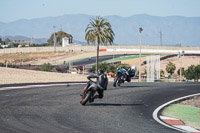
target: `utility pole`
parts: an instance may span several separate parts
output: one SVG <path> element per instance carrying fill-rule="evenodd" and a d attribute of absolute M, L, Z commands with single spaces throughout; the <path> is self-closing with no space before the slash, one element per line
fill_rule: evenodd
<path fill-rule="evenodd" d="M 54 52 L 56 52 L 56 43 L 55 30 L 56 26 L 53 26 L 54 30 Z"/>
<path fill-rule="evenodd" d="M 30 43 L 32 46 L 34 44 L 34 40 L 32 39 L 34 39 L 32 35 Z"/>
<path fill-rule="evenodd" d="M 140 48 L 139 61 L 139 82 L 141 82 L 141 34 L 143 30 L 140 26 L 139 30 L 140 34 Z"/>
<path fill-rule="evenodd" d="M 62 30 L 62 24 L 60 24 L 61 26 L 61 32 Z"/>
<path fill-rule="evenodd" d="M 159 33 L 160 35 L 160 46 L 162 46 L 162 34 L 163 36 L 161 28 Z"/>

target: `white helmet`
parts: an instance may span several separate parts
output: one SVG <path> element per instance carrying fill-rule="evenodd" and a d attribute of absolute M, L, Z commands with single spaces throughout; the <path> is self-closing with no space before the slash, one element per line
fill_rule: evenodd
<path fill-rule="evenodd" d="M 132 66 L 131 69 L 134 70 L 135 73 L 137 71 L 137 67 L 136 66 Z"/>

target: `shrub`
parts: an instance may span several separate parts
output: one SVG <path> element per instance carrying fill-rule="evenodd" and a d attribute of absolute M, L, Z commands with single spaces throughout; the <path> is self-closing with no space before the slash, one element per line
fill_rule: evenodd
<path fill-rule="evenodd" d="M 166 67 L 166 71 L 170 74 L 170 78 L 174 72 L 176 68 L 175 64 L 174 64 L 171 62 L 169 62 Z"/>
<path fill-rule="evenodd" d="M 51 71 L 52 67 L 53 66 L 49 63 L 43 63 L 45 64 L 41 65 L 40 70 L 43 71 Z"/>
<path fill-rule="evenodd" d="M 117 68 L 117 67 L 122 66 L 128 66 L 125 64 L 109 64 L 105 62 L 103 63 L 99 63 L 99 70 L 102 70 L 106 73 L 115 73 Z M 89 69 L 88 68 L 88 72 L 96 73 L 95 72 L 96 68 L 96 64 L 95 64 L 91 66 L 93 67 Z"/>
<path fill-rule="evenodd" d="M 0 67 L 5 67 L 5 64 L 0 62 Z"/>
<path fill-rule="evenodd" d="M 184 73 L 185 78 L 189 80 L 192 80 L 193 79 L 198 82 L 198 81 L 200 78 L 200 65 L 194 66 L 196 65 L 192 65 L 189 67 L 188 68 Z"/>

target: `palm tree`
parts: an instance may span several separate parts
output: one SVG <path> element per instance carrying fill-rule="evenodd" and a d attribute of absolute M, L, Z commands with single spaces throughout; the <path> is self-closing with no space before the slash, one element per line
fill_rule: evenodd
<path fill-rule="evenodd" d="M 140 35 L 140 48 L 139 61 L 139 82 L 141 82 L 141 34 L 143 30 L 141 26 L 139 29 Z"/>
<path fill-rule="evenodd" d="M 90 43 L 94 44 L 97 43 L 97 48 L 96 65 L 96 72 L 98 72 L 99 53 L 99 45 L 107 45 L 109 43 L 111 45 L 112 45 L 114 38 L 114 33 L 109 22 L 105 19 L 102 19 L 104 18 L 98 16 L 98 17 L 90 19 L 90 23 L 88 24 L 86 29 L 85 32 L 86 32 L 85 39 L 89 45 Z"/>

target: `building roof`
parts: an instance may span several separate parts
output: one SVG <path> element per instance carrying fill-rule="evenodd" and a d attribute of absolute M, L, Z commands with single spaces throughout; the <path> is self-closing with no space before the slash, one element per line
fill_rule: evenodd
<path fill-rule="evenodd" d="M 63 39 L 70 39 L 67 37 L 63 37 Z"/>

